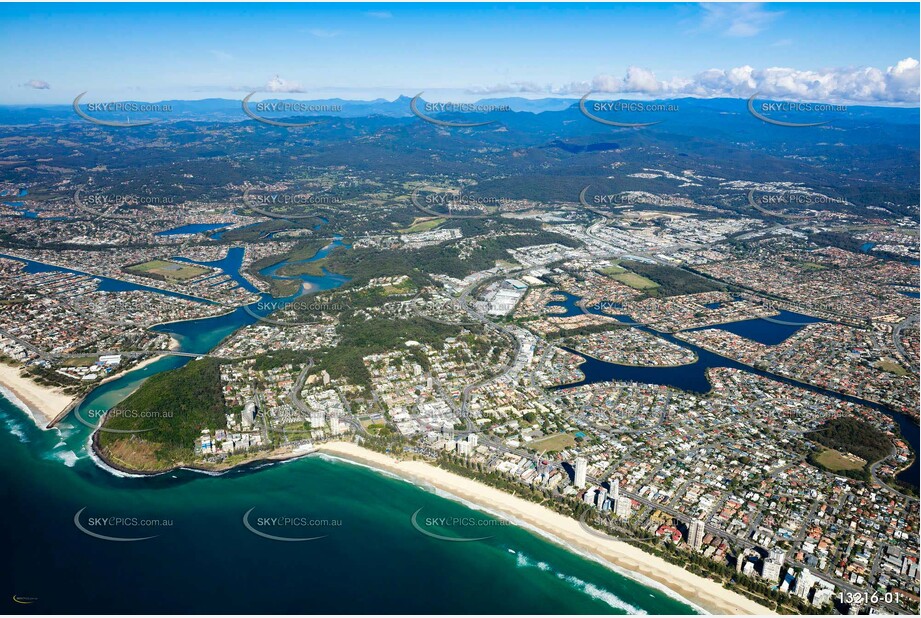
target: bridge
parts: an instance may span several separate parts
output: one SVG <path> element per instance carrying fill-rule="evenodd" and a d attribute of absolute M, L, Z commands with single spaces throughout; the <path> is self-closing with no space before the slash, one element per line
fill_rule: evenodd
<path fill-rule="evenodd" d="M 90 351 L 83 353 L 51 354 L 54 359 L 83 358 L 90 356 L 119 355 L 124 357 L 135 358 L 151 355 L 168 355 L 188 357 L 193 358 L 206 357 L 227 358 L 216 355 L 207 353 L 197 353 L 166 349 L 154 349 L 150 350 L 134 350 L 122 351 L 118 350 L 108 351 Z M 227 360 L 233 360 L 228 357 Z"/>

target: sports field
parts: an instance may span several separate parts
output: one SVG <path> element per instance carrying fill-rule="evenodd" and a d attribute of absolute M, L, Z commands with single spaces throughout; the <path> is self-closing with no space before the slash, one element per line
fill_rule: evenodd
<path fill-rule="evenodd" d="M 574 446 L 576 443 L 574 437 L 569 434 L 562 433 L 541 438 L 530 443 L 530 448 L 540 451 L 559 451 Z"/>
<path fill-rule="evenodd" d="M 185 264 L 164 260 L 150 260 L 150 261 L 126 267 L 126 271 L 136 274 L 175 280 L 186 280 L 195 278 L 211 272 L 206 268 L 191 264 Z"/>
<path fill-rule="evenodd" d="M 647 278 L 632 272 L 627 271 L 617 274 L 608 275 L 613 279 L 630 287 L 640 291 L 645 291 L 659 287 L 657 283 Z"/>
<path fill-rule="evenodd" d="M 833 471 L 848 470 L 859 470 L 867 464 L 865 460 L 849 453 L 845 453 L 832 449 L 826 449 L 816 457 L 816 461 L 826 468 Z"/>

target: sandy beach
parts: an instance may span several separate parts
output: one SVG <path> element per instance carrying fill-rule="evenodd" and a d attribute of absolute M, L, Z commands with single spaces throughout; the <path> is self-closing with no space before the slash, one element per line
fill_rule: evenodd
<path fill-rule="evenodd" d="M 142 369 L 167 355 L 163 354 L 155 354 L 146 358 L 138 363 L 124 369 L 120 369 L 102 380 L 95 386 L 99 386 L 119 378 L 133 371 Z M 180 344 L 176 339 L 171 337 L 170 340 L 169 350 L 179 350 Z"/>
<path fill-rule="evenodd" d="M 70 405 L 76 398 L 66 394 L 61 389 L 42 386 L 20 375 L 20 369 L 0 362 L 0 385 L 12 394 L 16 399 L 28 409 L 37 426 L 42 429 L 46 429 L 49 423 Z"/>
<path fill-rule="evenodd" d="M 775 612 L 723 587 L 717 583 L 694 574 L 623 542 L 599 539 L 582 528 L 577 521 L 518 497 L 420 461 L 399 461 L 390 456 L 363 448 L 348 442 L 334 442 L 321 445 L 319 452 L 339 457 L 392 473 L 419 484 L 428 485 L 533 527 L 581 554 L 591 555 L 621 570 L 624 575 L 638 574 L 640 583 L 652 583 L 668 589 L 702 609 L 715 614 L 774 614 Z"/>

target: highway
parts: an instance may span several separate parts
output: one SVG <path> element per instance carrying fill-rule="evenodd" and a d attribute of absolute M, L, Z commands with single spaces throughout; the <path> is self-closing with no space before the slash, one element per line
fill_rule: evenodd
<path fill-rule="evenodd" d="M 901 340 L 901 332 L 906 328 L 919 321 L 919 315 L 915 314 L 906 318 L 893 328 L 892 335 L 893 345 L 898 353 L 915 374 L 919 371 L 918 363 L 904 347 Z"/>

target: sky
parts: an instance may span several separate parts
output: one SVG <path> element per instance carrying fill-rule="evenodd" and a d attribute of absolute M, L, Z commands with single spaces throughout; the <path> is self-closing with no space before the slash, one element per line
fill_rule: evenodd
<path fill-rule="evenodd" d="M 917 106 L 919 101 L 919 4 L 870 2 L 797 4 L 655 3 L 615 4 L 343 4 L 0 4 L 0 104 L 68 103 L 85 90 L 84 102 L 96 101 L 240 98 L 251 91 L 287 98 L 391 99 L 424 91 L 427 101 L 463 101 L 510 96 L 537 98 L 552 96 L 578 97 L 592 90 L 646 98 L 770 95 L 799 100 Z"/>

